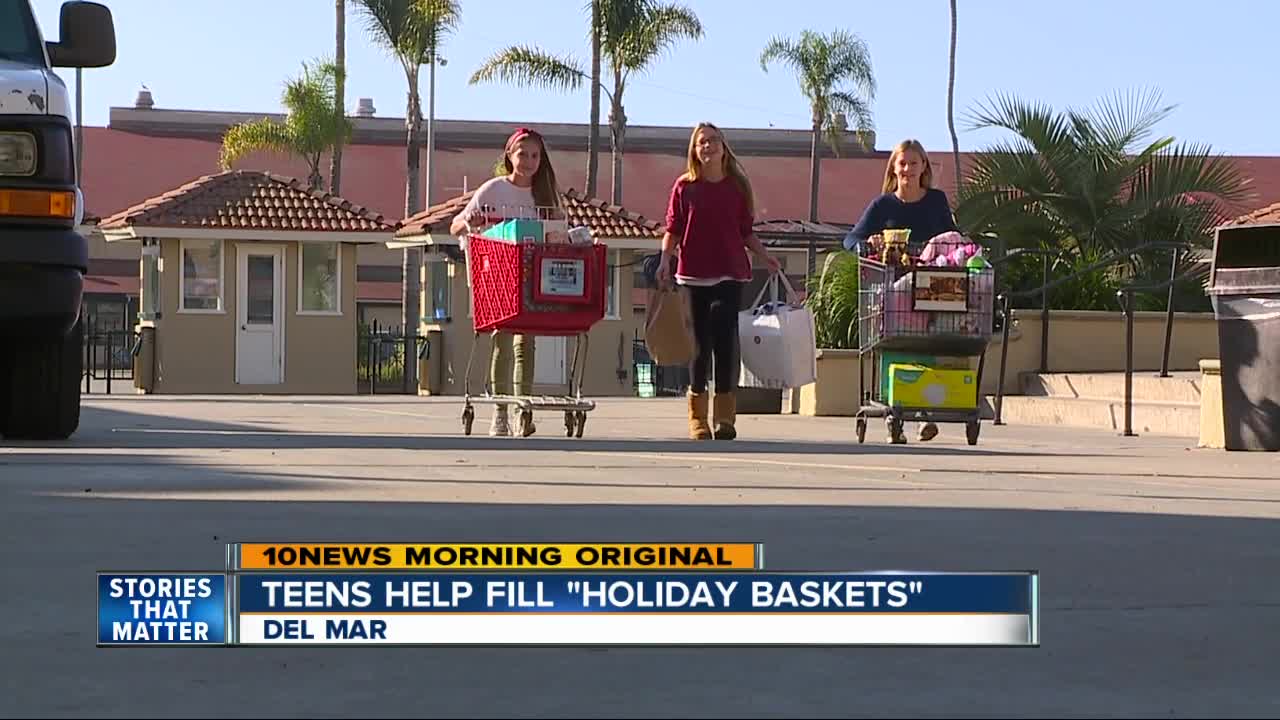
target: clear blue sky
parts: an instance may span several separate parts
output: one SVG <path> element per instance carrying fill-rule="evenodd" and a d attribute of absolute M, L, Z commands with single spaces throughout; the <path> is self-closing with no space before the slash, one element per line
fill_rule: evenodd
<path fill-rule="evenodd" d="M 1058 107 L 1084 107 L 1117 90 L 1155 87 L 1178 109 L 1159 131 L 1231 154 L 1280 155 L 1275 68 L 1280 4 L 1269 0 L 1225 0 L 1192 4 L 1175 0 L 1075 0 L 1069 4 L 1033 0 L 960 0 L 956 108 L 962 149 L 977 149 L 994 137 L 988 132 L 964 132 L 962 112 L 995 92 L 1012 93 Z M 880 89 L 873 106 L 880 149 L 906 137 L 917 137 L 932 151 L 951 147 L 945 112 L 950 13 L 947 0 L 789 0 L 785 1 L 685 0 L 703 21 L 707 36 L 699 43 L 685 43 L 628 87 L 624 104 L 631 124 L 691 125 L 705 118 L 725 127 L 808 127 L 808 115 L 794 77 L 779 66 L 763 74 L 758 62 L 759 51 L 771 36 L 844 27 L 867 41 Z M 119 53 L 113 67 L 85 71 L 85 125 L 106 125 L 110 106 L 129 106 L 144 82 L 160 108 L 279 111 L 281 83 L 299 70 L 300 61 L 333 52 L 334 4 L 331 0 L 105 0 L 115 16 Z M 589 95 L 522 90 L 500 85 L 468 86 L 468 76 L 489 54 L 510 43 L 527 43 L 590 60 L 583 0 L 460 0 L 464 21 L 442 50 L 449 62 L 437 77 L 437 117 L 518 122 L 587 121 Z M 405 82 L 401 66 L 369 42 L 360 16 L 348 9 L 348 107 L 354 109 L 358 97 L 373 97 L 379 116 L 404 116 Z M 56 35 L 60 0 L 33 0 L 39 20 L 50 40 Z M 70 85 L 75 71 L 63 70 Z"/>

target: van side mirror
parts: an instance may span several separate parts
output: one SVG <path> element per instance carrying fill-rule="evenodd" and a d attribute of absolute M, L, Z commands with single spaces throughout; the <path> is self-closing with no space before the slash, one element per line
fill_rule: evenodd
<path fill-rule="evenodd" d="M 105 5 L 81 0 L 73 0 L 62 4 L 60 15 L 60 33 L 58 42 L 45 42 L 51 63 L 55 67 L 75 67 L 88 68 L 109 66 L 114 63 L 116 56 L 116 40 L 111 12 Z"/>

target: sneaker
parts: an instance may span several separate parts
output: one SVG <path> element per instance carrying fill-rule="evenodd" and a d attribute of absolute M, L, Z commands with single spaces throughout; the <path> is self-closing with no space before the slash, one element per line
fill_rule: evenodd
<path fill-rule="evenodd" d="M 496 409 L 492 420 L 489 435 L 495 437 L 508 437 L 512 435 L 507 408 L 503 406 Z"/>
<path fill-rule="evenodd" d="M 527 425 L 522 425 L 520 429 L 521 433 L 521 437 L 528 437 L 533 435 L 536 431 L 536 426 L 531 415 Z"/>
<path fill-rule="evenodd" d="M 928 442 L 937 436 L 939 431 L 937 425 L 931 422 L 921 425 L 919 432 L 919 440 L 923 442 Z"/>

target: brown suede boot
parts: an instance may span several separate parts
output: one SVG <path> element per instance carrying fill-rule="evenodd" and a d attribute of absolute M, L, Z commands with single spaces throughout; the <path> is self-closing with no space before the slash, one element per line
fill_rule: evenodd
<path fill-rule="evenodd" d="M 732 440 L 736 438 L 735 424 L 736 420 L 736 396 L 732 393 L 718 394 L 714 395 L 713 406 L 714 438 L 720 440 Z"/>
<path fill-rule="evenodd" d="M 692 440 L 708 440 L 712 438 L 712 432 L 708 422 L 709 400 L 709 392 L 704 392 L 698 395 L 691 392 L 687 394 L 689 414 L 689 435 Z"/>

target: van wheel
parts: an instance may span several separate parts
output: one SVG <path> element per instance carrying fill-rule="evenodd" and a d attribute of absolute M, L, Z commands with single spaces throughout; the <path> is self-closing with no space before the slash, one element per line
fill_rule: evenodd
<path fill-rule="evenodd" d="M 0 434 L 12 439 L 57 440 L 68 438 L 77 430 L 80 416 L 80 391 L 84 328 L 81 319 L 65 337 L 50 339 L 18 339 L 9 355 L 7 371 L 0 380 L 5 385 L 0 397 Z"/>

